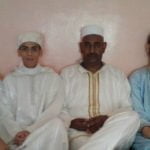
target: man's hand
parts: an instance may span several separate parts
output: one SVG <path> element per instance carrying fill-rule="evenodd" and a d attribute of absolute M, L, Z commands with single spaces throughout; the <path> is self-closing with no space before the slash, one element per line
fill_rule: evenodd
<path fill-rule="evenodd" d="M 100 129 L 98 128 L 101 128 L 106 120 L 108 119 L 108 116 L 106 115 L 102 115 L 89 119 L 88 123 L 88 127 L 87 132 L 90 133 L 94 133 Z"/>
<path fill-rule="evenodd" d="M 145 126 L 144 128 L 143 126 L 142 133 L 145 138 L 149 138 L 150 140 L 150 126 Z"/>
<path fill-rule="evenodd" d="M 80 131 L 86 131 L 87 129 L 87 119 L 79 118 L 77 118 L 71 121 L 70 129 L 71 128 L 72 128 L 76 129 Z"/>
<path fill-rule="evenodd" d="M 22 132 L 18 132 L 15 137 L 14 139 L 14 143 L 19 146 L 20 145 L 25 141 L 28 136 L 29 136 L 30 132 L 26 131 L 20 131 Z"/>
<path fill-rule="evenodd" d="M 101 128 L 106 120 L 108 119 L 108 116 L 106 115 L 102 115 L 89 119 L 77 118 L 71 121 L 70 129 L 71 128 L 72 128 L 76 129 L 80 131 L 86 131 L 88 133 L 94 133 L 100 129 L 98 128 Z"/>

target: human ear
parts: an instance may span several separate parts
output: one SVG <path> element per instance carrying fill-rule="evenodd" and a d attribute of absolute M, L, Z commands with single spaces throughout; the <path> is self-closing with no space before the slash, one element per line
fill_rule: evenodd
<path fill-rule="evenodd" d="M 104 42 L 103 45 L 103 52 L 105 52 L 107 46 L 107 42 Z"/>
<path fill-rule="evenodd" d="M 79 47 L 80 52 L 82 55 L 83 51 L 83 50 L 81 42 L 80 41 L 78 45 Z"/>

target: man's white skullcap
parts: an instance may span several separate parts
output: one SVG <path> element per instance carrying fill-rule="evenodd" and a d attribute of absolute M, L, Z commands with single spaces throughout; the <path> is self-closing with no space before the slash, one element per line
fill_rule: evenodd
<path fill-rule="evenodd" d="M 19 35 L 18 40 L 18 45 L 17 43 L 18 47 L 25 42 L 34 42 L 38 44 L 42 47 L 43 46 L 44 38 L 42 34 L 37 32 L 26 32 L 26 33 Z"/>
<path fill-rule="evenodd" d="M 104 33 L 102 28 L 100 26 L 96 25 L 88 25 L 83 27 L 82 27 L 80 31 L 81 35 L 81 39 L 82 38 L 87 35 L 96 34 L 94 35 L 99 35 L 103 36 Z"/>

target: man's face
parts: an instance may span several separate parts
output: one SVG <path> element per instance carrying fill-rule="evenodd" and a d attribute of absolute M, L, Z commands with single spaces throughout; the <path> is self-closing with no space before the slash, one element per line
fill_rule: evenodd
<path fill-rule="evenodd" d="M 106 47 L 106 43 L 104 41 L 102 36 L 96 35 L 88 35 L 84 37 L 80 43 L 80 48 L 84 64 L 85 63 L 91 65 L 96 65 L 100 63 L 102 58 L 102 56 L 104 52 Z"/>
<path fill-rule="evenodd" d="M 18 54 L 22 59 L 24 66 L 28 68 L 33 68 L 37 66 L 39 59 L 39 58 L 42 54 L 42 52 L 41 48 L 37 43 L 31 42 L 26 42 L 22 44 L 21 44 L 18 50 Z"/>

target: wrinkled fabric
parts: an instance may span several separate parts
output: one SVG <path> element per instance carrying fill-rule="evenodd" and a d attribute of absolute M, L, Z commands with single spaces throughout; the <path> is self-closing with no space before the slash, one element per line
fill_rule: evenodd
<path fill-rule="evenodd" d="M 133 103 L 133 108 L 137 111 L 140 116 L 141 124 L 141 128 L 143 128 L 145 126 L 150 126 L 150 68 L 148 67 L 144 67 L 135 71 L 130 77 L 130 82 L 132 90 L 131 92 L 131 96 Z M 135 141 L 133 145 L 133 149 L 138 150 L 149 150 L 150 148 L 150 139 L 143 137 L 139 129 L 139 132 L 136 137 Z"/>
<path fill-rule="evenodd" d="M 2 97 L 4 96 L 4 85 L 2 80 L 0 80 L 0 117 L 4 115 L 4 109 L 5 111 L 4 105 L 2 101 Z"/>
<path fill-rule="evenodd" d="M 0 97 L 2 97 L 4 93 L 3 91 L 4 89 L 3 82 L 4 81 L 0 80 Z M 0 102 L 1 104 L 1 100 Z M 0 114 L 1 116 L 1 112 Z"/>
<path fill-rule="evenodd" d="M 109 119 L 105 123 L 101 129 L 94 134 L 90 135 L 84 132 L 78 131 L 74 129 L 69 129 L 69 134 L 70 140 L 71 150 L 95 150 L 99 149 L 106 150 L 115 150 L 113 149 L 121 150 L 128 149 L 133 141 L 135 134 L 139 127 L 139 119 L 137 113 L 131 110 L 130 91 L 130 87 L 128 82 L 124 74 L 115 68 L 110 65 L 104 65 L 99 71 L 99 86 L 100 84 L 99 93 L 99 105 L 100 105 L 99 109 L 101 115 L 108 115 Z M 63 79 L 65 86 L 66 94 L 65 98 L 65 102 L 63 111 L 61 115 L 62 120 L 63 120 L 68 128 L 72 119 L 79 118 L 89 118 L 89 82 L 88 71 L 81 66 L 82 65 L 77 64 L 66 68 L 62 71 L 61 75 Z"/>
<path fill-rule="evenodd" d="M 62 146 L 62 150 L 67 150 L 67 136 L 65 132 L 65 128 L 63 127 L 63 123 L 59 123 L 58 121 L 51 121 L 59 114 L 62 107 L 63 102 L 64 98 L 64 94 L 62 82 L 58 75 L 52 70 L 45 67 L 38 66 L 35 68 L 30 69 L 25 67 L 20 67 L 10 74 L 4 79 L 4 91 L 5 93 L 3 99 L 2 97 L 2 102 L 5 109 L 3 114 L 0 118 L 0 135 L 6 143 L 10 143 L 18 132 L 25 130 L 29 131 L 31 134 L 23 144 L 26 143 L 24 149 L 30 150 L 40 150 L 42 149 L 47 150 L 52 149 L 49 147 L 55 147 L 56 150 L 60 150 L 59 146 Z M 62 145 L 64 145 L 65 149 Z"/>
<path fill-rule="evenodd" d="M 3 81 L 0 80 L 0 95 L 2 95 L 3 85 Z"/>

